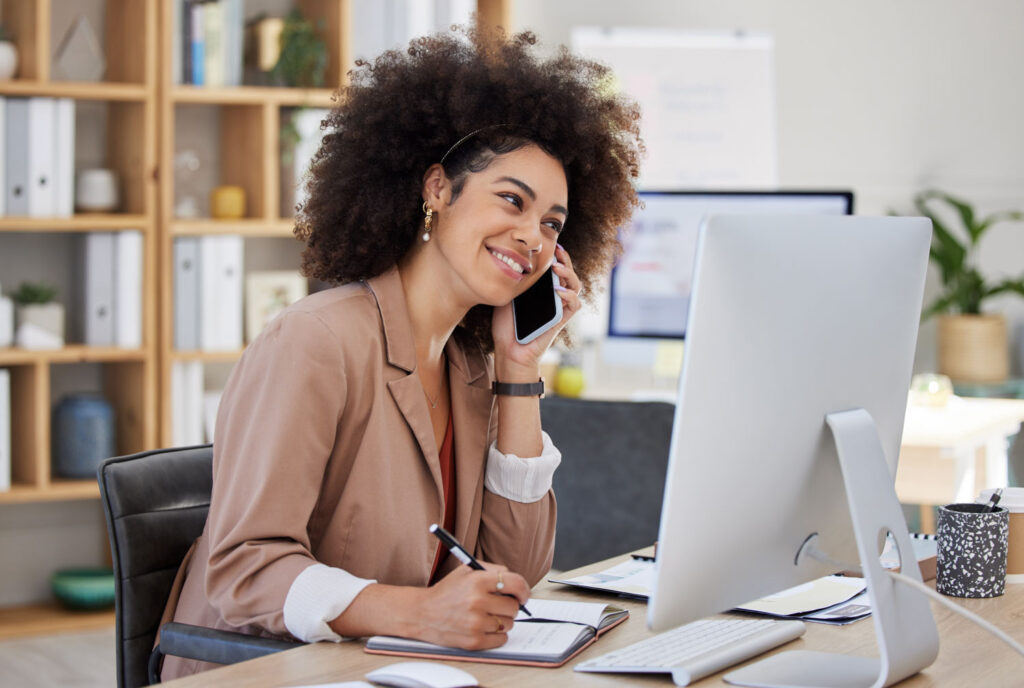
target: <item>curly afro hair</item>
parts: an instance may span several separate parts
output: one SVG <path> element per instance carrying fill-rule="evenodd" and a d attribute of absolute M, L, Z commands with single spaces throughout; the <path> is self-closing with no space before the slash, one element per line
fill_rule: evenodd
<path fill-rule="evenodd" d="M 305 275 L 336 284 L 371 278 L 395 266 L 416 242 L 422 227 L 421 195 L 424 172 L 440 161 L 457 194 L 469 173 L 483 170 L 498 155 L 535 143 L 562 163 L 568 182 L 568 221 L 558 240 L 569 252 L 587 298 L 621 249 L 616 233 L 638 203 L 634 187 L 643 147 L 639 137 L 639 109 L 614 91 L 610 68 L 569 53 L 563 46 L 552 58 L 536 57 L 536 37 L 528 31 L 508 38 L 502 32 L 453 26 L 453 32 L 415 39 L 406 51 L 387 51 L 371 63 L 358 61 L 336 107 L 322 124 L 327 132 L 307 178 L 307 200 L 299 209 L 295 235 L 306 242 L 301 266 Z M 471 310 L 455 333 L 462 339 L 491 352 L 490 322 L 492 307 L 481 305 Z"/>

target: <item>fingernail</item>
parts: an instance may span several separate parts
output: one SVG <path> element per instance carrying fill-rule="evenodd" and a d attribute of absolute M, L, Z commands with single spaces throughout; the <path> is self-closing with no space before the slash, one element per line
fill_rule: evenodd
<path fill-rule="evenodd" d="M 557 291 L 563 292 L 567 292 L 570 290 L 569 289 L 561 285 L 556 284 L 555 286 L 554 284 L 554 289 Z"/>
<path fill-rule="evenodd" d="M 565 250 L 563 246 L 560 244 L 556 242 L 556 247 L 564 251 Z"/>

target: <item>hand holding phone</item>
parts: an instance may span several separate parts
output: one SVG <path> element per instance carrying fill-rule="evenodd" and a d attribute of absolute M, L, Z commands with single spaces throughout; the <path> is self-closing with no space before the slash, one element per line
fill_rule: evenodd
<path fill-rule="evenodd" d="M 516 341 L 520 344 L 527 344 L 557 325 L 561 321 L 563 314 L 561 299 L 554 288 L 559 279 L 551 267 L 529 288 L 522 294 L 514 298 L 512 304 L 513 319 Z"/>

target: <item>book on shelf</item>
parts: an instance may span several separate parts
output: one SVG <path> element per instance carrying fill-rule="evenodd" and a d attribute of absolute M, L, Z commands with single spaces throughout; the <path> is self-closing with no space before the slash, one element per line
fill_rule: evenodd
<path fill-rule="evenodd" d="M 125 230 L 114 233 L 113 318 L 113 342 L 116 347 L 134 349 L 142 347 L 142 299 L 143 279 L 142 275 L 143 253 L 143 239 L 141 230 Z"/>
<path fill-rule="evenodd" d="M 12 450 L 11 441 L 12 409 L 10 373 L 8 369 L 0 368 L 0 492 L 9 491 L 11 486 L 11 467 L 12 461 L 11 454 Z"/>
<path fill-rule="evenodd" d="M 243 345 L 243 289 L 244 241 L 242 237 L 230 235 L 211 235 L 199 237 L 199 347 L 206 351 L 228 351 L 240 349 Z"/>
<path fill-rule="evenodd" d="M 172 11 L 172 79 L 174 84 L 187 84 L 201 86 L 242 86 L 244 21 L 244 11 L 243 0 L 174 0 Z"/>
<path fill-rule="evenodd" d="M 55 102 L 55 125 L 54 138 L 55 160 L 54 193 L 54 216 L 68 218 L 74 215 L 74 172 L 75 150 L 75 101 L 70 98 L 57 98 Z"/>
<path fill-rule="evenodd" d="M 367 642 L 365 651 L 369 653 L 452 660 L 553 667 L 561 666 L 608 631 L 624 621 L 628 616 L 628 611 L 614 606 L 598 603 L 530 599 L 526 604 L 532 616 L 520 612 L 508 634 L 508 641 L 500 647 L 487 650 L 473 651 L 447 647 L 427 642 L 389 636 L 373 636 Z"/>
<path fill-rule="evenodd" d="M 84 237 L 83 261 L 84 265 L 83 313 L 84 323 L 84 344 L 91 346 L 112 346 L 114 342 L 114 277 L 115 273 L 114 232 L 89 232 Z"/>
<path fill-rule="evenodd" d="M 174 348 L 179 351 L 195 350 L 199 348 L 199 319 L 200 303 L 199 280 L 199 237 L 179 237 L 174 240 L 173 253 L 174 268 L 173 273 L 173 284 Z"/>
<path fill-rule="evenodd" d="M 83 259 L 84 287 L 82 291 L 82 300 L 84 327 L 84 344 L 91 346 L 115 346 L 123 348 L 140 348 L 142 344 L 142 286 L 143 238 L 140 230 L 125 230 L 117 232 L 90 232 L 84 235 Z"/>
<path fill-rule="evenodd" d="M 172 442 L 174 446 L 190 446 L 204 443 L 204 394 L 203 387 L 204 367 L 202 361 L 178 361 L 173 364 L 171 370 L 171 424 Z"/>

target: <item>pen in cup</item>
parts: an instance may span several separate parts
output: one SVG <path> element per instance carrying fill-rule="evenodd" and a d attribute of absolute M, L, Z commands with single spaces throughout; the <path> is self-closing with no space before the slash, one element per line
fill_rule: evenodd
<path fill-rule="evenodd" d="M 986 505 L 985 511 L 994 512 L 1001 498 L 1002 492 L 1003 492 L 1002 488 L 997 488 L 993 493 L 989 501 Z"/>
<path fill-rule="evenodd" d="M 472 569 L 477 570 L 484 570 L 484 567 L 447 531 L 442 527 L 436 523 L 429 526 L 429 531 L 439 539 L 442 543 L 454 556 Z M 523 604 L 519 604 L 519 609 L 528 616 L 533 616 Z M 507 593 L 499 593 L 508 597 L 515 598 L 515 596 Z"/>

